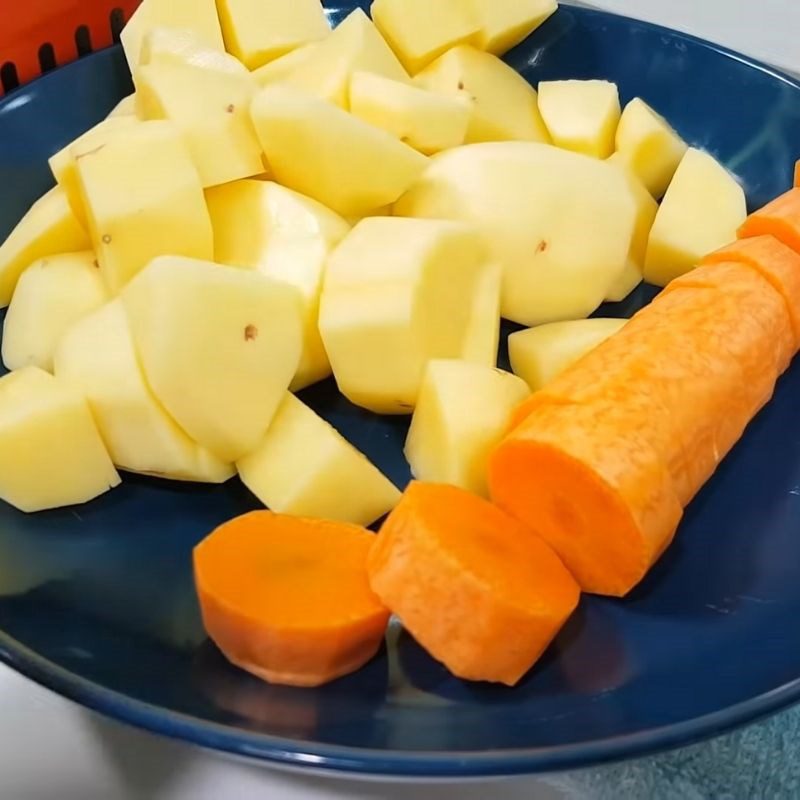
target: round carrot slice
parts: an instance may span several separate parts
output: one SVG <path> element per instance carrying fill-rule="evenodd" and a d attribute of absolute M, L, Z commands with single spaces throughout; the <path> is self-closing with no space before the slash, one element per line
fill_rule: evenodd
<path fill-rule="evenodd" d="M 194 549 L 195 581 L 206 631 L 230 662 L 271 683 L 299 686 L 318 686 L 356 670 L 373 657 L 380 646 L 390 615 L 369 587 L 366 569 L 367 555 L 375 537 L 365 529 L 348 524 L 283 516 L 264 510 L 239 517 L 221 526 Z"/>

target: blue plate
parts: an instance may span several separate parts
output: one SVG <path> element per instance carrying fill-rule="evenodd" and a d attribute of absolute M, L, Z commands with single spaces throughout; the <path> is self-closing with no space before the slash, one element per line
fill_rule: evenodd
<path fill-rule="evenodd" d="M 177 485 L 129 476 L 121 488 L 86 506 L 30 516 L 0 506 L 0 656 L 11 666 L 80 703 L 157 733 L 263 761 L 351 772 L 413 776 L 495 775 L 574 767 L 640 754 L 710 736 L 800 699 L 800 426 L 800 362 L 780 383 L 777 394 L 689 510 L 677 541 L 641 587 L 624 602 L 589 597 L 540 663 L 515 690 L 463 683 L 451 677 L 398 628 L 391 628 L 384 651 L 359 673 L 314 691 L 267 686 L 230 667 L 204 638 L 194 598 L 189 557 L 192 546 L 220 522 L 258 505 L 236 480 L 217 488 Z M 800 156 L 800 84 L 761 65 L 691 37 L 604 13 L 565 7 L 508 58 L 529 79 L 606 78 L 619 83 L 624 101 L 640 94 L 670 119 L 688 141 L 712 152 L 739 176 L 754 207 L 787 189 L 794 157 Z M 51 182 L 45 158 L 104 115 L 131 88 L 121 51 L 111 48 L 48 75 L 0 103 L 0 234 L 4 234 Z M 305 392 L 305 398 L 402 486 L 409 477 L 401 452 L 407 421 L 375 417 L 348 405 L 329 382 Z M 652 295 L 643 289 L 609 312 L 627 316 Z M 335 20 L 353 5 L 330 8 Z"/>

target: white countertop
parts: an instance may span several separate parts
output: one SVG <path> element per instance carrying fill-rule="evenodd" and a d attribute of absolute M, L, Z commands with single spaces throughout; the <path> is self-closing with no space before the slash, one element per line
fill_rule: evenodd
<path fill-rule="evenodd" d="M 0 796 L 6 800 L 237 800 L 365 800 L 413 797 L 417 800 L 442 800 L 455 797 L 466 800 L 498 796 L 508 800 L 552 800 L 560 796 L 537 779 L 514 779 L 498 785 L 472 784 L 454 789 L 442 784 L 425 787 L 353 782 L 340 779 L 308 777 L 237 764 L 106 721 L 34 685 L 0 665 Z M 800 29 L 800 2 L 794 0 L 653 0 L 597 0 L 588 4 L 652 21 L 700 35 L 779 66 L 800 72 L 800 49 L 797 45 L 797 33 Z"/>

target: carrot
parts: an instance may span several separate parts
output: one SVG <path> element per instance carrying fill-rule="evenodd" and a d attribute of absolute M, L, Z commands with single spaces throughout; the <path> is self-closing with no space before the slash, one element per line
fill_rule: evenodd
<path fill-rule="evenodd" d="M 676 281 L 620 331 L 537 394 L 516 412 L 517 425 L 490 458 L 489 479 L 491 496 L 502 508 L 534 528 L 559 554 L 585 591 L 623 596 L 639 582 L 673 539 L 682 511 L 735 444 L 754 415 L 770 399 L 777 379 L 797 345 L 784 300 L 759 273 L 742 264 L 722 264 L 699 268 Z"/>
<path fill-rule="evenodd" d="M 369 556 L 368 569 L 372 588 L 424 648 L 459 678 L 515 685 L 535 663 L 579 603 L 579 587 L 554 552 L 534 533 L 483 499 L 453 486 L 412 482 L 384 524 Z"/>
<path fill-rule="evenodd" d="M 194 549 L 195 582 L 206 631 L 230 662 L 269 682 L 297 686 L 319 686 L 358 669 L 376 654 L 390 615 L 370 589 L 365 565 L 374 536 L 363 528 L 347 524 L 278 515 L 268 511 L 258 511 L 236 518 L 218 528 Z"/>
<path fill-rule="evenodd" d="M 771 235 L 800 254 L 800 188 L 794 188 L 749 216 L 738 231 L 738 238 L 749 238 L 762 235 Z"/>
<path fill-rule="evenodd" d="M 794 178 L 794 187 L 800 187 L 800 160 L 798 160 L 795 165 Z"/>

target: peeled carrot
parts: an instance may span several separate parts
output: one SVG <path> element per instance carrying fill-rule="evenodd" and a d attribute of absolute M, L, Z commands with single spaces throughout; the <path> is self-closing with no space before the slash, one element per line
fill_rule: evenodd
<path fill-rule="evenodd" d="M 794 188 L 749 216 L 738 232 L 739 238 L 749 238 L 762 235 L 772 235 L 796 252 L 800 253 L 800 188 Z"/>
<path fill-rule="evenodd" d="M 277 515 L 267 511 L 258 511 L 236 518 L 218 528 L 194 549 L 195 581 L 206 631 L 230 662 L 269 682 L 297 686 L 319 686 L 358 669 L 375 655 L 382 641 L 389 615 L 369 586 L 365 562 L 375 537 L 363 528 L 347 524 Z"/>
<path fill-rule="evenodd" d="M 740 437 L 750 420 L 771 396 L 777 379 L 798 347 L 784 299 L 758 272 L 741 263 L 704 266 L 680 278 L 620 331 L 537 394 L 516 413 L 517 425 L 496 450 L 490 461 L 489 479 L 492 498 L 504 509 L 532 527 L 558 552 L 585 591 L 623 596 L 638 583 L 669 544 L 685 507 Z"/>
<path fill-rule="evenodd" d="M 800 187 L 800 160 L 798 160 L 795 165 L 794 178 L 794 187 Z"/>
<path fill-rule="evenodd" d="M 515 685 L 533 665 L 577 606 L 580 589 L 557 556 L 538 536 L 485 500 L 453 486 L 413 482 L 385 522 L 370 553 L 368 564 L 371 587 L 420 644 L 459 678 Z"/>

